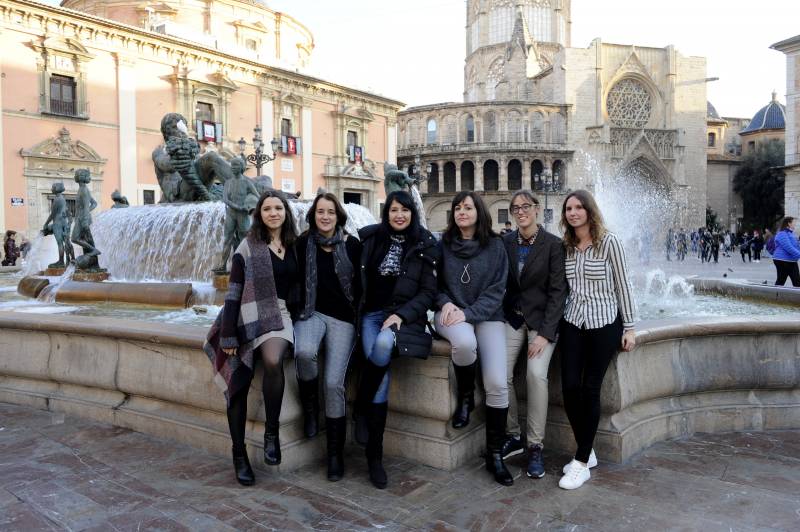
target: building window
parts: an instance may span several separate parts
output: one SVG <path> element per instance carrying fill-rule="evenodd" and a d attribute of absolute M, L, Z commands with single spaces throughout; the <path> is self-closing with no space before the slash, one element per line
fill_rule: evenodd
<path fill-rule="evenodd" d="M 715 147 L 716 140 L 716 136 L 714 132 L 710 132 L 709 134 L 708 132 L 708 137 L 707 141 L 708 147 Z"/>
<path fill-rule="evenodd" d="M 504 224 L 509 221 L 509 213 L 508 209 L 498 209 L 498 223 L 500 224 Z"/>
<path fill-rule="evenodd" d="M 284 117 L 281 121 L 281 136 L 285 136 L 288 137 L 292 136 L 292 121 Z"/>
<path fill-rule="evenodd" d="M 427 132 L 426 143 L 431 144 L 436 143 L 437 139 L 437 122 L 433 119 L 429 119 L 427 123 Z"/>
<path fill-rule="evenodd" d="M 358 144 L 358 137 L 357 132 L 348 129 L 347 134 L 347 146 L 357 146 Z"/>
<path fill-rule="evenodd" d="M 214 122 L 214 107 L 212 104 L 201 102 L 197 102 L 196 107 L 196 120 L 206 122 Z"/>
<path fill-rule="evenodd" d="M 76 209 L 77 196 L 72 194 L 62 194 L 65 200 L 68 213 L 70 218 L 74 218 Z M 52 209 L 52 204 L 56 196 L 52 194 L 47 194 L 46 196 L 49 205 L 48 212 Z"/>
<path fill-rule="evenodd" d="M 510 40 L 514 22 L 514 7 L 510 6 L 496 7 L 492 9 L 490 14 L 489 27 L 489 44 L 503 43 Z"/>
<path fill-rule="evenodd" d="M 474 119 L 470 114 L 466 120 L 466 142 L 471 143 L 475 141 L 475 126 Z"/>
<path fill-rule="evenodd" d="M 245 42 L 245 48 L 248 50 L 252 51 L 256 51 L 257 49 L 257 44 L 256 40 L 252 39 L 246 39 Z"/>
<path fill-rule="evenodd" d="M 56 114 L 70 116 L 76 116 L 76 86 L 75 79 L 69 76 L 57 75 L 50 75 L 50 112 Z"/>
<path fill-rule="evenodd" d="M 144 190 L 142 191 L 143 197 L 143 204 L 148 205 L 155 204 L 155 191 L 153 190 Z"/>
<path fill-rule="evenodd" d="M 652 100 L 648 91 L 642 83 L 632 78 L 624 78 L 615 84 L 608 93 L 606 104 L 608 115 L 613 124 L 619 127 L 640 129 L 645 127 L 650 119 L 652 110 Z"/>
<path fill-rule="evenodd" d="M 755 141 L 749 141 L 748 144 L 748 150 L 750 151 L 754 151 L 755 149 Z"/>

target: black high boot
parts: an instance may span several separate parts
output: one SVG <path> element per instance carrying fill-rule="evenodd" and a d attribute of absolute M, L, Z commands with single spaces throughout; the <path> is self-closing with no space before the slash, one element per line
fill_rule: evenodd
<path fill-rule="evenodd" d="M 266 414 L 264 441 L 264 460 L 267 465 L 277 465 L 281 463 L 281 453 L 279 437 L 279 418 L 281 406 L 280 403 L 276 405 L 267 403 L 265 406 Z"/>
<path fill-rule="evenodd" d="M 457 405 L 452 418 L 452 426 L 456 429 L 466 427 L 469 423 L 470 412 L 474 409 L 474 398 L 476 363 L 465 366 L 454 365 L 457 387 Z"/>
<path fill-rule="evenodd" d="M 355 439 L 358 444 L 366 446 L 369 435 L 367 418 L 374 398 L 388 370 L 388 366 L 377 366 L 371 360 L 367 359 L 362 367 L 361 378 L 354 408 L 355 434 Z"/>
<path fill-rule="evenodd" d="M 329 481 L 340 481 L 344 474 L 343 450 L 346 437 L 346 416 L 338 418 L 332 418 L 326 417 L 327 451 L 327 461 L 328 469 L 327 476 Z"/>
<path fill-rule="evenodd" d="M 319 413 L 318 394 L 318 378 L 306 381 L 304 381 L 298 378 L 298 383 L 301 406 L 304 414 L 304 433 L 307 438 L 313 438 L 318 432 L 318 417 Z"/>
<path fill-rule="evenodd" d="M 245 438 L 247 407 L 247 390 L 242 390 L 232 398 L 227 409 L 227 416 L 232 442 L 232 456 L 236 479 L 241 485 L 250 486 L 254 484 L 255 480 L 254 474 L 246 452 Z"/>
<path fill-rule="evenodd" d="M 486 469 L 494 475 L 495 481 L 505 486 L 509 486 L 513 485 L 513 477 L 504 464 L 502 453 L 502 448 L 504 440 L 506 436 L 506 428 L 508 408 L 496 408 L 485 406 L 486 418 L 486 446 L 487 448 L 485 461 Z"/>
<path fill-rule="evenodd" d="M 386 488 L 388 482 L 387 475 L 382 463 L 383 449 L 383 438 L 387 416 L 388 408 L 388 402 L 376 404 L 371 404 L 367 415 L 368 435 L 368 440 L 366 448 L 366 455 L 370 479 L 373 485 L 378 489 L 382 489 Z"/>

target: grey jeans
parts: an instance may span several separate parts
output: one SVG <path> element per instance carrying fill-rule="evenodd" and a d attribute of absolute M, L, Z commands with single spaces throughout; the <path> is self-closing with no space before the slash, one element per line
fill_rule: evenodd
<path fill-rule="evenodd" d="M 301 380 L 306 381 L 317 378 L 319 373 L 318 360 L 318 351 L 324 338 L 325 344 L 325 365 L 324 374 L 325 408 L 326 416 L 330 418 L 342 418 L 346 411 L 345 382 L 346 373 L 355 342 L 355 325 L 339 320 L 315 311 L 308 319 L 295 322 L 294 326 L 296 367 L 298 376 Z"/>
<path fill-rule="evenodd" d="M 452 359 L 454 364 L 462 366 L 469 365 L 476 362 L 479 353 L 487 406 L 495 408 L 506 408 L 508 404 L 508 393 L 507 380 L 505 323 L 500 321 L 489 321 L 472 324 L 464 322 L 447 327 L 440 324 L 440 312 L 435 312 L 435 327 L 437 332 L 450 342 Z"/>
<path fill-rule="evenodd" d="M 527 358 L 527 347 L 537 337 L 537 332 L 528 329 L 525 325 L 516 330 L 507 323 L 505 324 L 507 353 L 507 371 L 509 395 L 508 432 L 517 435 L 521 434 L 518 419 L 518 408 L 514 382 L 514 367 L 519 357 L 526 357 L 526 398 L 527 404 L 526 427 L 527 445 L 542 444 L 545 434 L 548 405 L 548 369 L 556 344 L 551 342 L 536 358 Z"/>

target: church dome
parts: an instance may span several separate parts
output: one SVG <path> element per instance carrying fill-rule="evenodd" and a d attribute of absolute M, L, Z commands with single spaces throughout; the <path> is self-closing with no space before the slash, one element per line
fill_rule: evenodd
<path fill-rule="evenodd" d="M 713 105 L 710 101 L 707 101 L 707 116 L 708 118 L 720 120 L 721 118 L 717 111 Z"/>
<path fill-rule="evenodd" d="M 742 134 L 751 133 L 762 130 L 785 129 L 785 106 L 777 101 L 777 94 L 773 92 L 771 102 L 759 110 L 752 118 L 749 125 L 739 133 Z"/>

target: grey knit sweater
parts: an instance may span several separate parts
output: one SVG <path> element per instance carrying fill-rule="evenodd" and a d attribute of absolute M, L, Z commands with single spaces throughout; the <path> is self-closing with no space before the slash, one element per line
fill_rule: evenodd
<path fill-rule="evenodd" d="M 492 238 L 485 248 L 477 248 L 472 256 L 465 257 L 463 253 L 457 254 L 453 251 L 454 246 L 441 242 L 442 252 L 442 259 L 438 273 L 439 291 L 436 301 L 437 308 L 441 309 L 448 302 L 453 303 L 464 311 L 466 322 L 473 324 L 485 321 L 504 321 L 502 304 L 505 291 L 508 267 L 507 256 L 502 239 L 498 237 Z"/>

